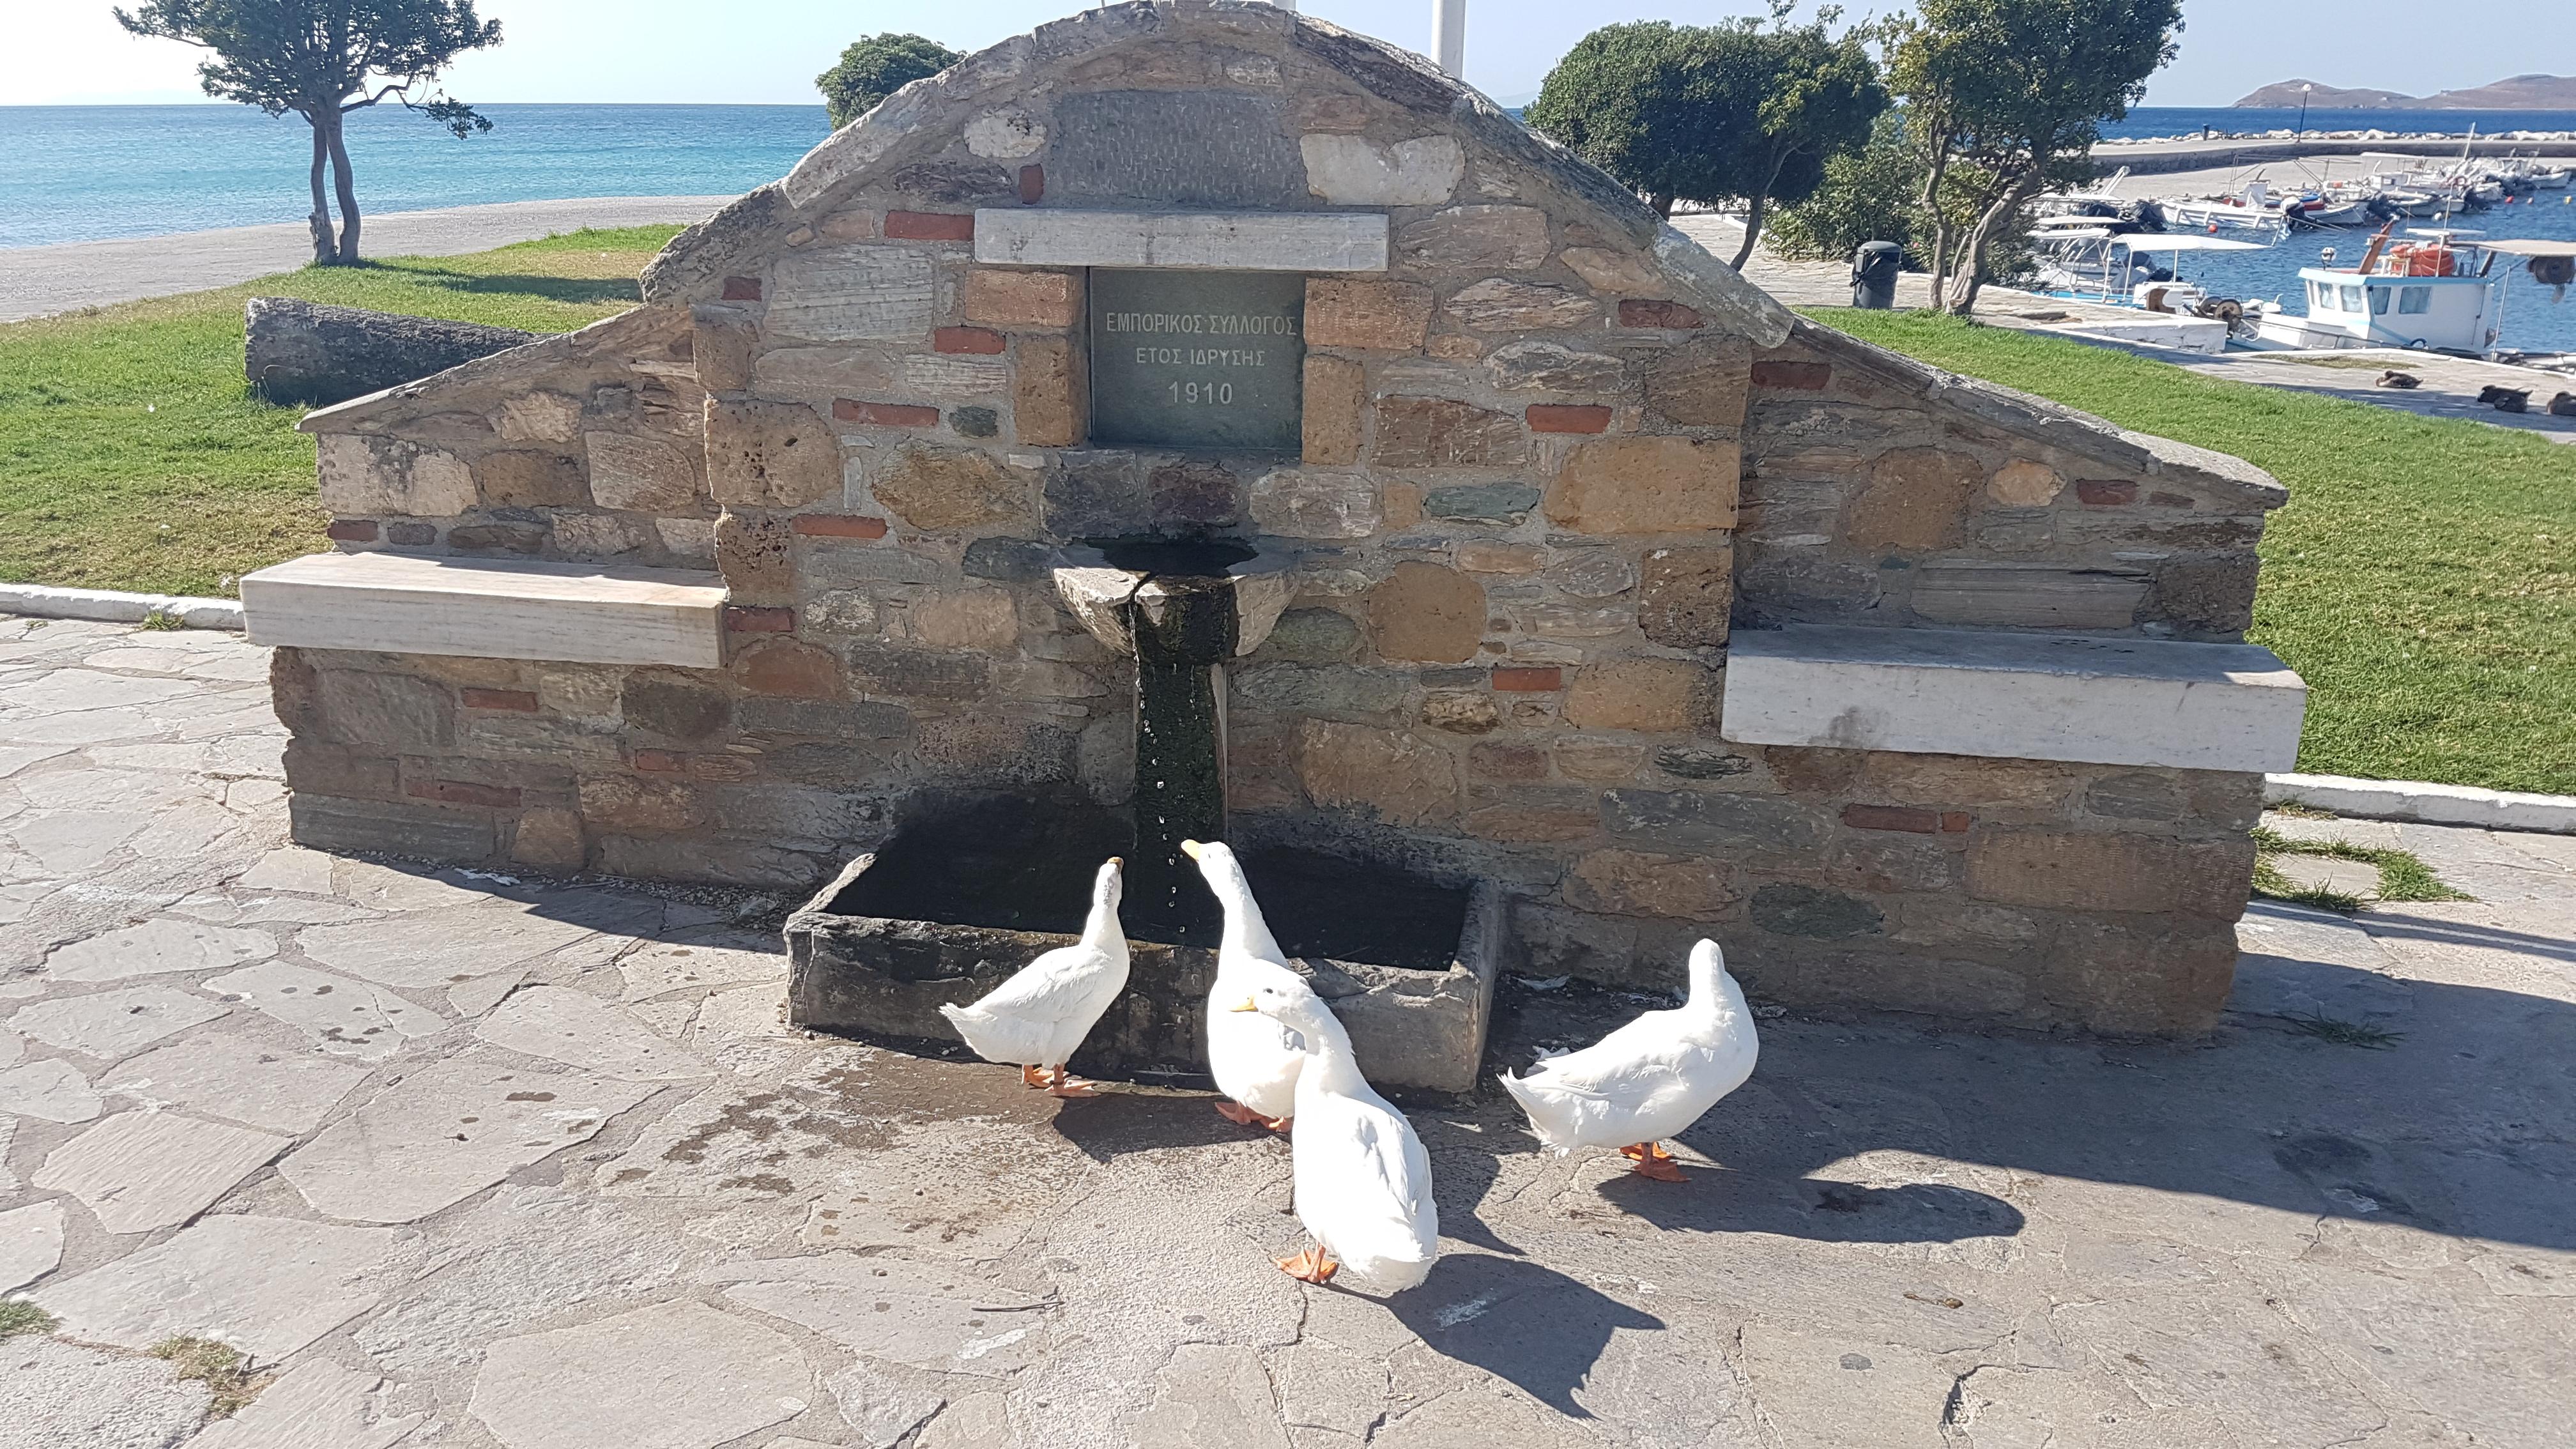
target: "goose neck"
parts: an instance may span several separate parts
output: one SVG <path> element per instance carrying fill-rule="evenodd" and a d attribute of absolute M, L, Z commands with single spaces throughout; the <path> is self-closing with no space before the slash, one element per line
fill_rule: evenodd
<path fill-rule="evenodd" d="M 1713 957 L 1694 956 L 1689 965 L 1689 991 L 1684 1008 L 1701 1016 L 1718 1016 L 1730 1010 L 1742 1011 L 1743 1005 L 1740 990 L 1726 972 L 1721 961 Z"/>
<path fill-rule="evenodd" d="M 1293 1028 L 1308 1038 L 1309 1058 L 1301 1073 L 1300 1085 L 1311 1079 L 1319 1088 L 1345 1094 L 1367 1087 L 1364 1075 L 1360 1071 L 1346 1031 L 1327 1006 L 1312 1018 L 1296 1023 Z"/>
<path fill-rule="evenodd" d="M 1220 949 L 1227 954 L 1241 953 L 1272 960 L 1283 960 L 1284 956 L 1259 909 L 1246 881 L 1238 870 L 1228 870 L 1213 885 L 1222 907 L 1223 922 Z"/>

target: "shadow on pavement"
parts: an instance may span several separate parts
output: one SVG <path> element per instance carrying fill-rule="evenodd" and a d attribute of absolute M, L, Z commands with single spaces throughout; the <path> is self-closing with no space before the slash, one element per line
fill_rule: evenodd
<path fill-rule="evenodd" d="M 2576 1120 L 2576 1003 L 2538 994 L 2414 978 L 2334 961 L 2335 946 L 2284 942 L 2294 956 L 2244 955 L 2234 1009 L 2212 1037 L 2183 1042 L 1915 1025 L 1889 1017 L 1851 1023 L 1787 1019 L 1764 1022 L 1762 1061 L 1752 1080 L 1683 1136 L 1725 1171 L 1697 1171 L 1682 1196 L 1648 1191 L 1666 1184 L 1612 1182 L 1604 1200 L 1662 1227 L 1705 1232 L 1758 1231 L 1831 1241 L 1948 1241 L 2018 1232 L 2021 1215 L 1997 1196 L 1942 1182 L 1873 1187 L 1834 1181 L 1836 1164 L 1879 1152 L 2216 1198 L 2298 1214 L 2388 1221 L 2459 1237 L 2576 1251 L 2576 1154 L 2565 1125 Z M 1473 1215 L 1506 1155 L 1537 1148 L 1491 1100 L 1463 1109 L 1413 1112 L 1433 1153 L 1449 1235 L 1495 1254 L 1516 1252 Z M 1116 1092 L 1053 1113 L 1058 1131 L 1093 1159 L 1241 1139 L 1204 1096 Z M 1567 991 L 1538 995 L 1506 986 L 1488 1063 L 1527 1063 L 1536 1044 L 1594 1040 L 1643 1008 L 1626 993 Z M 2532 933 L 2395 911 L 2370 912 L 2348 936 L 2519 953 L 2540 973 L 2576 957 L 2576 943 Z M 564 888 L 463 878 L 467 885 L 526 902 L 530 912 L 610 932 L 648 932 L 660 900 L 600 885 Z M 2369 1039 L 2340 1039 L 2311 1028 L 2344 1026 L 2350 1016 Z"/>
<path fill-rule="evenodd" d="M 1196 1147 L 1275 1137 L 1267 1131 L 1238 1125 L 1216 1113 L 1214 1095 L 1171 1095 L 1126 1091 L 1107 1085 L 1099 1097 L 1064 1100 L 1052 1119 L 1056 1132 L 1094 1161 L 1106 1163 L 1129 1153 Z"/>
<path fill-rule="evenodd" d="M 1507 1380 L 1566 1416 L 1593 1417 L 1574 1398 L 1616 1330 L 1662 1330 L 1664 1321 L 1609 1298 L 1576 1279 L 1526 1260 L 1471 1254 L 1443 1255 L 1424 1284 L 1386 1300 L 1394 1315 L 1435 1351 Z"/>
<path fill-rule="evenodd" d="M 1762 1231 L 1862 1241 L 1944 1240 L 2017 1230 L 2019 1213 L 1989 1195 L 1933 1184 L 1871 1190 L 1821 1182 L 1863 1154 L 1896 1154 L 2223 1199 L 2298 1214 L 2401 1223 L 2430 1233 L 2576 1250 L 2576 1156 L 2563 1125 L 2576 1119 L 2576 1004 L 2533 994 L 2405 977 L 2353 966 L 2248 953 L 2238 976 L 2238 1007 L 2210 1038 L 2163 1042 L 1916 1026 L 1885 1018 L 1847 1024 L 1791 1019 L 1764 1022 L 1762 1060 L 1752 1079 L 1682 1138 L 1727 1171 L 1696 1170 L 1683 1199 L 1648 1190 L 1667 1185 L 1620 1181 L 1603 1187 L 1604 1200 L 1662 1226 L 1710 1231 Z M 1506 993 L 1493 1058 L 1518 1063 L 1537 1043 L 1592 1040 L 1642 1009 L 1623 993 Z M 2372 912 L 2368 933 L 2525 952 L 2555 959 L 2570 947 L 2510 930 Z M 2326 1003 L 2322 1018 L 2357 1017 L 2361 1039 L 2336 1039 L 2337 1020 L 2301 1019 L 2272 973 L 2295 983 L 2289 998 Z M 1800 1194 L 1860 1192 L 1856 1212 L 1817 1211 Z"/>
<path fill-rule="evenodd" d="M 1825 1242 L 1951 1242 L 1978 1237 L 2009 1237 L 2019 1234 L 2026 1220 L 2018 1208 L 1989 1194 L 1945 1184 L 1922 1183 L 1883 1188 L 1812 1178 L 1776 1178 L 1725 1169 L 1685 1167 L 1686 1184 L 1662 1183 L 1625 1172 L 1602 1183 L 1598 1190 L 1603 1201 L 1661 1229 L 1715 1233 L 1760 1232 Z"/>

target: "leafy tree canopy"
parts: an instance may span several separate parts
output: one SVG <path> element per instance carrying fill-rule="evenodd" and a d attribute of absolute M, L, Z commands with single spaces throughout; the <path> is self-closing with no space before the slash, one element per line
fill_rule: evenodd
<path fill-rule="evenodd" d="M 435 94 L 419 96 L 458 54 L 500 43 L 501 24 L 479 19 L 472 0 L 150 0 L 137 11 L 115 10 L 120 25 L 136 35 L 177 40 L 214 53 L 198 67 L 202 86 L 208 95 L 257 106 L 271 115 L 343 113 L 391 98 L 431 116 L 461 137 L 492 125 L 468 106 Z"/>
<path fill-rule="evenodd" d="M 118 23 L 135 35 L 176 40 L 212 52 L 198 70 L 206 94 L 256 106 L 273 116 L 295 111 L 313 127 L 310 226 L 319 263 L 358 261 L 361 222 L 344 137 L 344 115 L 391 99 L 438 122 L 460 138 L 492 129 L 491 121 L 435 89 L 440 72 L 459 54 L 500 43 L 501 26 L 478 17 L 472 0 L 149 0 L 136 11 L 114 10 Z M 326 165 L 335 179 L 342 223 L 335 239 L 323 190 Z"/>
<path fill-rule="evenodd" d="M 1823 166 L 1824 179 L 1810 196 L 1773 212 L 1767 234 L 1770 246 L 1786 258 L 1846 262 L 1864 241 L 1895 241 L 1905 248 L 1907 266 L 1919 268 L 1934 253 L 1929 215 L 1917 204 L 1925 181 L 1926 161 L 1906 136 L 1903 111 L 1894 109 L 1879 116 L 1866 146 L 1831 157 Z M 1965 235 L 1977 220 L 1989 178 L 1973 164 L 1954 162 L 1944 180 L 1940 201 L 1942 216 L 1955 235 Z M 2017 227 L 1989 242 L 1989 275 L 2009 275 L 2027 259 L 2023 228 Z"/>
<path fill-rule="evenodd" d="M 1827 158 L 1861 145 L 1888 98 L 1860 35 L 1829 32 L 1839 13 L 1829 9 L 1808 25 L 1789 26 L 1785 0 L 1775 0 L 1770 29 L 1749 18 L 1704 28 L 1645 21 L 1605 27 L 1579 41 L 1546 79 L 1541 94 L 1525 113 L 1530 124 L 1644 194 L 1663 213 L 1679 201 L 1746 204 L 1749 224 L 1738 266 L 1758 239 L 1764 211 L 1772 202 L 1802 199 L 1822 182 Z"/>
<path fill-rule="evenodd" d="M 857 120 L 902 86 L 938 73 L 964 58 L 962 54 L 916 34 L 884 33 L 864 38 L 847 47 L 836 64 L 815 80 L 825 99 L 835 129 Z"/>
<path fill-rule="evenodd" d="M 1926 197 L 1946 189 L 1946 171 L 1955 162 L 1974 167 L 1987 178 L 1977 220 L 1960 234 L 1932 210 L 1934 294 L 1956 313 L 1972 311 L 1989 241 L 2044 187 L 2077 182 L 2090 175 L 2089 151 L 2104 121 L 2120 119 L 2143 96 L 2147 79 L 2174 56 L 2182 20 L 2180 0 L 1919 0 L 1917 15 L 1892 20 L 1887 30 L 1891 84 L 1907 106 L 1909 134 L 1926 159 Z M 1954 275 L 1958 284 L 1945 295 L 1943 282 Z"/>

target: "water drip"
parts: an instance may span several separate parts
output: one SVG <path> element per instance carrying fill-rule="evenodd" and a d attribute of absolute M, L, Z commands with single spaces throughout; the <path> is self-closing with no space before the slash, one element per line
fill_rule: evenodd
<path fill-rule="evenodd" d="M 1237 541 L 1120 540 L 1096 545 L 1055 572 L 1060 594 L 1097 638 L 1136 660 L 1134 846 L 1127 870 L 1126 911 L 1132 929 L 1179 943 L 1213 945 L 1219 937 L 1220 913 L 1179 846 L 1184 839 L 1222 840 L 1226 832 L 1224 662 L 1256 648 L 1274 624 L 1287 598 L 1286 558 Z"/>

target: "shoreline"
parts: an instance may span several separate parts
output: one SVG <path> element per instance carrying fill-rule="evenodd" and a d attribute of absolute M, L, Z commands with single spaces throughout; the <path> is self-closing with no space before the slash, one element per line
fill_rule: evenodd
<path fill-rule="evenodd" d="M 154 297 L 214 289 L 301 267 L 310 262 L 311 242 L 306 223 L 295 222 L 0 250 L 0 323 L 28 320 Z M 731 194 L 592 198 L 509 202 L 365 215 L 364 249 L 371 256 L 448 255 L 478 251 L 582 228 L 695 223 L 737 198 Z"/>

